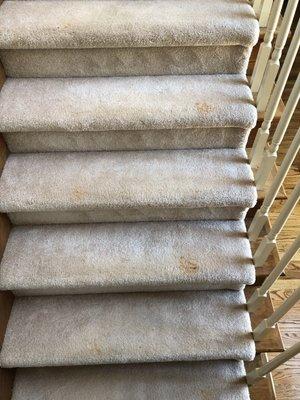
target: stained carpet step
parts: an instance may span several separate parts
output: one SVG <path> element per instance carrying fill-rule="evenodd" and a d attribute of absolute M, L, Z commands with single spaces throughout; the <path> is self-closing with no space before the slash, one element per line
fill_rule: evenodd
<path fill-rule="evenodd" d="M 92 400 L 99 400 L 99 393 L 101 399 L 120 400 L 139 400 L 143 399 L 152 400 L 162 399 L 167 400 L 179 399 L 194 400 L 250 400 L 247 385 L 245 379 L 245 371 L 243 362 L 227 360 L 229 361 L 218 361 L 183 363 L 120 365 L 59 368 L 41 368 L 17 370 L 13 393 L 13 400 L 81 400 L 85 399 Z"/>
<path fill-rule="evenodd" d="M 250 247 L 243 221 L 201 221 L 197 222 L 104 224 L 21 227 L 15 227 L 11 232 L 1 264 L 0 277 L 0 289 L 5 290 L 12 290 L 18 295 L 66 294 L 137 291 L 233 289 L 241 289 L 246 284 L 254 284 L 255 274 Z"/>
<path fill-rule="evenodd" d="M 16 77 L 99 76 L 128 75 L 199 74 L 233 73 L 245 72 L 251 49 L 258 39 L 259 27 L 251 5 L 245 0 L 164 0 L 85 1 L 7 1 L 2 4 L 0 11 L 0 40 L 1 58 L 8 75 Z"/>
<path fill-rule="evenodd" d="M 207 76 L 175 76 L 112 78 L 44 79 L 8 79 L 1 90 L 0 97 L 0 131 L 3 132 L 10 151 L 16 152 L 129 150 L 207 148 L 230 148 L 245 147 L 249 132 L 256 122 L 256 113 L 251 92 L 245 77 L 241 75 L 209 75 Z"/>
<path fill-rule="evenodd" d="M 9 156 L 0 179 L 0 212 L 6 212 L 15 224 L 69 223 L 165 220 L 208 219 L 239 219 L 243 217 L 247 209 L 255 204 L 256 192 L 251 171 L 244 149 L 223 149 L 219 150 L 153 151 L 139 152 L 61 153 L 19 154 Z"/>
<path fill-rule="evenodd" d="M 110 363 L 159 362 L 174 361 L 193 361 L 221 359 L 251 360 L 255 354 L 255 348 L 251 333 L 251 326 L 243 291 L 178 291 L 173 292 L 109 294 L 19 297 L 15 299 L 0 357 L 2 367 L 27 367 L 80 365 Z"/>

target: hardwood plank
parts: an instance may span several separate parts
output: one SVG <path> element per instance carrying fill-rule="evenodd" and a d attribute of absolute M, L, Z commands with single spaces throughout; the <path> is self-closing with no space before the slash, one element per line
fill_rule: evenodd
<path fill-rule="evenodd" d="M 285 347 L 290 347 L 296 343 L 300 341 L 300 300 L 281 320 L 279 323 L 280 328 L 282 332 L 282 337 Z M 289 288 L 282 290 L 275 290 L 271 292 L 271 300 L 274 307 L 277 308 L 294 292 L 294 289 Z M 300 282 L 298 279 L 298 287 L 300 286 Z"/>
<path fill-rule="evenodd" d="M 283 365 L 282 365 L 272 372 L 275 387 L 276 399 L 279 400 L 300 400 L 300 357 L 299 355 L 290 360 Z M 270 359 L 274 358 L 278 353 L 269 353 L 268 355 Z"/>

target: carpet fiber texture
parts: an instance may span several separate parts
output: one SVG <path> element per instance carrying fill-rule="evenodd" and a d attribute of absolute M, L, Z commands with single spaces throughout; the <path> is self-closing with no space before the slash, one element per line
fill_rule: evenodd
<path fill-rule="evenodd" d="M 246 0 L 183 0 L 159 0 L 67 1 L 12 1 L 6 0 L 1 8 L 0 21 L 1 28 L 0 35 L 0 48 L 89 48 L 100 47 L 104 48 L 117 47 L 150 47 L 200 45 L 220 45 L 237 44 L 248 46 L 255 44 L 259 34 L 258 23 L 252 8 Z M 46 13 L 48 18 L 43 18 Z"/>
<path fill-rule="evenodd" d="M 111 294 L 61 296 L 23 297 L 16 298 L 8 325 L 0 357 L 2 367 L 22 367 L 55 366 L 110 363 L 158 362 L 170 361 L 194 361 L 220 359 L 252 360 L 255 354 L 255 346 L 252 338 L 249 314 L 246 310 L 246 301 L 242 291 L 196 291 L 182 292 L 171 292 Z"/>
<path fill-rule="evenodd" d="M 251 47 L 226 45 L 222 46 L 164 47 L 130 48 L 64 49 L 52 49 L 0 50 L 0 58 L 8 76 L 16 78 L 57 77 L 129 76 L 153 75 L 210 74 L 231 74 L 246 73 L 246 68 L 251 51 Z"/>
<path fill-rule="evenodd" d="M 149 75 L 201 73 L 245 73 L 251 49 L 258 39 L 258 24 L 252 8 L 246 0 L 175 0 L 101 1 L 4 1 L 0 11 L 0 40 L 1 58 L 9 76 L 20 77 L 52 76 Z"/>
<path fill-rule="evenodd" d="M 62 368 L 64 367 L 27 369 L 18 370 L 16 375 L 12 400 L 97 400 L 101 399 L 112 400 L 139 400 L 143 399 L 154 400 L 162 399 L 167 400 L 181 399 L 190 400 L 250 400 L 247 386 L 245 380 L 245 370 L 242 362 L 229 361 L 219 361 L 184 363 L 119 365 Z"/>
<path fill-rule="evenodd" d="M 232 289 L 241 289 L 246 284 L 254 283 L 255 275 L 250 246 L 246 234 L 246 229 L 243 221 L 201 221 L 197 222 L 104 224 L 21 227 L 13 228 L 8 241 L 1 265 L 0 276 L 0 290 L 13 290 L 17 295 L 83 293 L 138 291 Z"/>
<path fill-rule="evenodd" d="M 244 75 L 210 75 L 208 76 L 174 76 L 110 78 L 50 79 L 8 79 L 0 93 L 0 130 L 7 133 L 5 137 L 11 152 L 25 151 L 74 150 L 78 151 L 101 150 L 133 150 L 174 148 L 233 147 L 244 147 L 250 130 L 255 125 L 257 116 L 251 92 Z"/>
<path fill-rule="evenodd" d="M 41 223 L 88 222 L 92 219 L 96 222 L 162 219 L 192 219 L 200 215 L 206 219 L 238 219 L 245 210 L 254 205 L 256 200 L 256 191 L 251 170 L 244 150 L 223 149 L 219 150 L 159 151 L 136 152 L 62 153 L 18 154 L 9 156 L 0 180 L 0 212 L 7 212 L 15 223 Z"/>

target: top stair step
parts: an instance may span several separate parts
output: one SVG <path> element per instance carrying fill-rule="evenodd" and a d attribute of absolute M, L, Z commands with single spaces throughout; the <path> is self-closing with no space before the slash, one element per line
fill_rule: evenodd
<path fill-rule="evenodd" d="M 71 1 L 7 1 L 2 4 L 0 11 L 0 41 L 1 57 L 8 75 L 18 77 L 49 76 L 84 76 L 139 75 L 231 73 L 245 72 L 251 48 L 258 41 L 259 27 L 252 8 L 246 0 L 175 0 Z"/>

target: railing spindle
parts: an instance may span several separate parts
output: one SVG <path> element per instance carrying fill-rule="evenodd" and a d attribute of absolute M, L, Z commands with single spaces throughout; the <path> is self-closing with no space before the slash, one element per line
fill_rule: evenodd
<path fill-rule="evenodd" d="M 255 341 L 261 340 L 266 334 L 271 331 L 276 323 L 300 300 L 300 287 L 294 291 L 292 295 L 287 298 L 269 317 L 261 321 L 253 331 L 253 336 Z"/>
<path fill-rule="evenodd" d="M 254 0 L 253 4 L 253 8 L 255 12 L 256 15 L 259 16 L 262 5 L 262 0 Z"/>
<path fill-rule="evenodd" d="M 247 373 L 246 379 L 249 386 L 251 385 L 278 367 L 283 364 L 290 359 L 297 355 L 300 351 L 300 342 L 299 342 L 287 350 L 286 350 L 278 355 L 270 361 L 263 365 L 263 366 L 256 368 L 253 370 Z"/>
<path fill-rule="evenodd" d="M 269 136 L 269 131 L 277 109 L 281 99 L 282 94 L 288 78 L 290 72 L 300 44 L 300 21 L 298 21 L 297 27 L 290 45 L 283 65 L 279 74 L 279 76 L 269 101 L 266 110 L 264 120 L 260 128 L 257 133 L 250 156 L 251 160 L 251 167 L 258 167 L 262 158 L 263 152 Z"/>
<path fill-rule="evenodd" d="M 267 25 L 270 14 L 271 9 L 273 2 L 273 0 L 264 0 L 260 11 L 259 22 L 259 26 L 262 27 L 266 27 Z"/>
<path fill-rule="evenodd" d="M 249 239 L 252 241 L 256 240 L 259 236 L 264 226 L 268 219 L 268 216 L 270 209 L 287 174 L 289 169 L 293 162 L 297 154 L 300 149 L 300 127 L 287 152 L 281 165 L 269 190 L 266 195 L 261 207 L 256 213 L 254 217 L 248 230 Z"/>
<path fill-rule="evenodd" d="M 267 104 L 274 86 L 275 80 L 277 76 L 278 72 L 280 68 L 280 61 L 282 54 L 283 49 L 286 43 L 291 27 L 294 16 L 297 8 L 298 0 L 289 0 L 281 25 L 277 36 L 273 52 L 271 58 L 268 62 L 262 82 L 262 83 L 257 96 L 257 102 L 258 112 L 262 112 L 265 111 Z"/>
<path fill-rule="evenodd" d="M 272 139 L 270 146 L 264 152 L 262 161 L 255 175 L 256 186 L 258 190 L 263 189 L 273 167 L 275 166 L 277 158 L 277 153 L 280 145 L 282 141 L 298 102 L 300 97 L 300 73 L 290 95 L 284 111 L 282 116 L 278 124 Z M 289 157 L 293 157 L 293 150 L 297 152 L 299 149 L 300 138 L 299 137 L 299 130 L 296 135 L 299 140 L 294 140 L 290 147 Z"/>
<path fill-rule="evenodd" d="M 293 210 L 295 206 L 298 202 L 300 197 L 300 180 L 292 192 L 292 193 L 283 206 L 280 213 L 274 223 L 270 231 L 262 240 L 255 253 L 253 257 L 256 268 L 262 266 L 274 248 L 276 244 L 276 239 Z"/>
<path fill-rule="evenodd" d="M 275 31 L 279 20 L 280 14 L 284 0 L 275 0 L 272 7 L 270 16 L 268 22 L 266 32 L 264 36 L 264 40 L 261 44 L 259 49 L 250 83 L 251 83 L 251 89 L 253 93 L 257 93 L 260 87 L 265 70 L 272 50 L 272 43 L 274 36 Z"/>
<path fill-rule="evenodd" d="M 287 266 L 293 258 L 300 248 L 300 234 L 289 248 L 284 254 L 276 266 L 267 277 L 264 281 L 261 287 L 257 288 L 250 298 L 247 303 L 248 309 L 249 312 L 253 312 L 263 301 L 265 299 L 268 292 L 272 286 L 277 280 L 284 271 Z"/>

